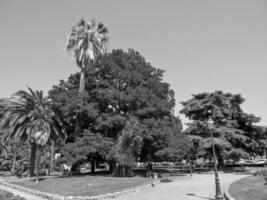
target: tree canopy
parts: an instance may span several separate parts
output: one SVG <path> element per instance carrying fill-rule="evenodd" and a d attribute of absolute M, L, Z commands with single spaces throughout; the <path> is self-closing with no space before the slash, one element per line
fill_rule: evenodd
<path fill-rule="evenodd" d="M 87 21 L 82 18 L 78 22 L 72 29 L 68 35 L 67 40 L 67 45 L 66 49 L 70 52 L 72 52 L 75 59 L 77 65 L 81 70 L 80 76 L 79 91 L 83 93 L 85 86 L 85 79 L 84 81 L 85 76 L 86 68 L 90 67 L 90 64 L 92 64 L 98 56 L 105 53 L 107 49 L 107 45 L 108 39 L 107 35 L 109 30 L 101 23 L 96 23 L 96 20 Z"/>
<path fill-rule="evenodd" d="M 263 127 L 256 126 L 255 123 L 259 122 L 261 118 L 256 117 L 252 114 L 247 114 L 242 110 L 241 105 L 245 100 L 240 94 L 225 93 L 221 91 L 214 91 L 216 92 L 207 93 L 207 92 L 194 95 L 192 99 L 182 102 L 183 108 L 180 112 L 193 121 L 188 124 L 188 128 L 184 131 L 190 136 L 192 142 L 197 149 L 198 147 L 198 152 L 203 155 L 208 154 L 211 150 L 211 146 L 210 131 L 213 131 L 215 139 L 214 140 L 217 153 L 221 160 L 224 158 L 239 157 L 248 157 L 254 154 L 262 154 L 263 141 L 265 136 Z M 214 126 L 210 129 L 210 122 Z"/>
<path fill-rule="evenodd" d="M 169 84 L 163 81 L 163 75 L 164 71 L 153 67 L 136 51 L 131 49 L 126 52 L 122 50 L 114 50 L 110 53 L 99 57 L 86 73 L 85 83 L 85 91 L 82 96 L 78 96 L 77 93 L 80 73 L 71 75 L 67 81 L 62 81 L 49 92 L 51 98 L 55 101 L 65 120 L 64 124 L 67 126 L 68 138 L 68 142 L 75 142 L 75 135 L 73 135 L 75 122 L 75 112 L 81 113 L 81 124 L 82 130 L 89 130 L 93 133 L 101 133 L 102 137 L 107 137 L 117 141 L 121 135 L 129 118 L 134 117 L 143 128 L 142 133 L 143 144 L 140 156 L 141 160 L 154 159 L 159 159 L 164 158 L 157 152 L 170 146 L 170 138 L 175 137 L 180 138 L 182 127 L 180 119 L 174 116 L 173 111 L 175 104 L 174 91 L 170 89 Z M 181 141 L 185 138 L 181 136 Z"/>

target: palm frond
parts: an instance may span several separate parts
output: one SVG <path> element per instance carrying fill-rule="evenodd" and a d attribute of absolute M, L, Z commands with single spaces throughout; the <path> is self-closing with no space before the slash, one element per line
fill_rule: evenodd
<path fill-rule="evenodd" d="M 70 32 L 67 37 L 67 44 L 66 49 L 68 52 L 72 52 L 76 60 L 76 62 L 79 67 L 84 69 L 86 67 L 91 63 L 95 61 L 95 60 L 99 55 L 103 54 L 107 51 L 108 37 L 107 38 L 108 31 L 107 27 L 105 27 L 103 23 L 98 23 L 94 20 L 88 21 L 90 22 L 83 20 L 85 19 L 81 18 L 76 25 L 77 26 L 74 26 Z"/>
<path fill-rule="evenodd" d="M 6 134 L 5 138 L 9 137 L 17 140 L 22 140 L 24 141 L 28 139 L 37 141 L 35 135 L 38 131 L 42 133 L 49 137 L 53 138 L 54 140 L 65 137 L 61 121 L 56 115 L 52 108 L 52 104 L 48 98 L 44 96 L 42 91 L 35 91 L 28 87 L 28 91 L 21 90 L 15 93 L 11 98 L 2 100 L 0 102 L 0 112 L 2 116 L 0 123 L 0 128 L 6 130 Z M 53 134 L 53 136 L 50 135 Z"/>

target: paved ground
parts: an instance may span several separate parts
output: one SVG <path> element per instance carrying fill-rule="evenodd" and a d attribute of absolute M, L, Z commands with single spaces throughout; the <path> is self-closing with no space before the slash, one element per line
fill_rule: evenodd
<path fill-rule="evenodd" d="M 159 184 L 155 187 L 129 194 L 123 195 L 113 200 L 117 200 L 165 200 L 205 200 L 205 199 L 209 200 L 213 200 L 215 195 L 214 174 L 195 174 L 191 177 L 189 176 L 183 177 L 179 177 L 173 182 L 167 183 L 163 183 Z M 220 178 L 222 189 L 226 187 L 233 182 L 239 179 L 248 176 L 246 175 L 240 175 L 229 173 L 223 174 L 225 173 L 220 173 Z"/>
<path fill-rule="evenodd" d="M 116 198 L 113 200 L 126 200 L 124 199 L 131 200 L 202 200 L 213 200 L 215 191 L 214 176 L 213 172 L 208 174 L 195 174 L 191 177 L 192 176 L 187 176 L 177 177 L 174 182 L 166 183 L 161 183 L 153 187 L 139 191 L 134 193 L 128 194 L 123 195 Z M 225 173 L 220 173 L 220 178 L 222 189 L 223 191 L 226 186 L 237 180 L 247 176 L 248 175 L 241 175 L 229 173 L 223 174 Z M 33 195 L 0 185 L 0 188 L 21 196 L 28 200 L 45 200 L 41 198 Z M 12 178 L 8 180 L 6 178 L 5 181 L 12 182 Z"/>

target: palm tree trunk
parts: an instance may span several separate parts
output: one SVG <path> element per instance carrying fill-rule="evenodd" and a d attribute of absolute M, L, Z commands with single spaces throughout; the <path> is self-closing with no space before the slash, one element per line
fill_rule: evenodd
<path fill-rule="evenodd" d="M 80 76 L 79 91 L 79 92 L 83 92 L 85 89 L 85 70 L 83 69 L 81 69 Z"/>
<path fill-rule="evenodd" d="M 79 94 L 80 93 L 84 92 L 85 88 L 85 70 L 83 69 L 81 69 L 80 76 L 79 90 Z M 75 130 L 75 136 L 80 136 L 81 134 L 80 116 L 80 113 L 77 112 L 76 115 Z"/>
<path fill-rule="evenodd" d="M 39 169 L 40 157 L 39 152 L 38 145 L 36 145 L 37 160 L 36 167 L 36 183 L 38 183 L 39 179 Z"/>
<path fill-rule="evenodd" d="M 17 153 L 15 150 L 13 157 L 12 165 L 11 170 L 11 174 L 14 175 L 15 173 L 16 159 Z"/>
<path fill-rule="evenodd" d="M 32 142 L 31 145 L 31 150 L 30 165 L 30 172 L 29 176 L 32 177 L 34 176 L 35 164 L 36 154 L 36 150 L 37 146 L 36 143 Z"/>
<path fill-rule="evenodd" d="M 52 141 L 50 152 L 50 156 L 49 167 L 48 175 L 49 175 L 54 172 L 54 142 Z"/>

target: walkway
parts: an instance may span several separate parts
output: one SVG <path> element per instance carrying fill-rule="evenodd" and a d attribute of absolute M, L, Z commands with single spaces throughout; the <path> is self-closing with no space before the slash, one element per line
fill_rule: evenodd
<path fill-rule="evenodd" d="M 179 177 L 173 182 L 167 183 L 163 183 L 159 184 L 155 187 L 129 194 L 120 196 L 114 199 L 115 200 L 163 200 L 213 200 L 215 195 L 215 191 L 214 174 L 195 174 L 191 177 L 189 176 L 183 177 Z M 240 175 L 229 173 L 223 174 L 225 173 L 219 173 L 222 189 L 222 190 L 228 186 L 228 185 L 237 180 L 247 176 L 248 175 Z"/>
<path fill-rule="evenodd" d="M 157 187 L 152 187 L 132 193 L 123 195 L 113 199 L 114 200 L 126 200 L 124 199 L 131 200 L 214 200 L 215 187 L 214 180 L 214 176 L 213 172 L 208 174 L 195 174 L 191 177 L 189 176 L 185 176 L 177 177 L 174 182 L 166 183 L 161 183 L 155 186 Z M 222 189 L 222 191 L 230 184 L 235 181 L 242 178 L 248 176 L 246 175 L 235 174 L 229 173 L 219 173 Z M 11 192 L 16 195 L 23 197 L 28 200 L 44 200 L 43 198 L 23 192 L 4 186 L 0 185 L 0 189 L 3 189 Z M 8 179 L 9 178 L 3 178 L 8 182 L 12 182 L 12 178 Z"/>

